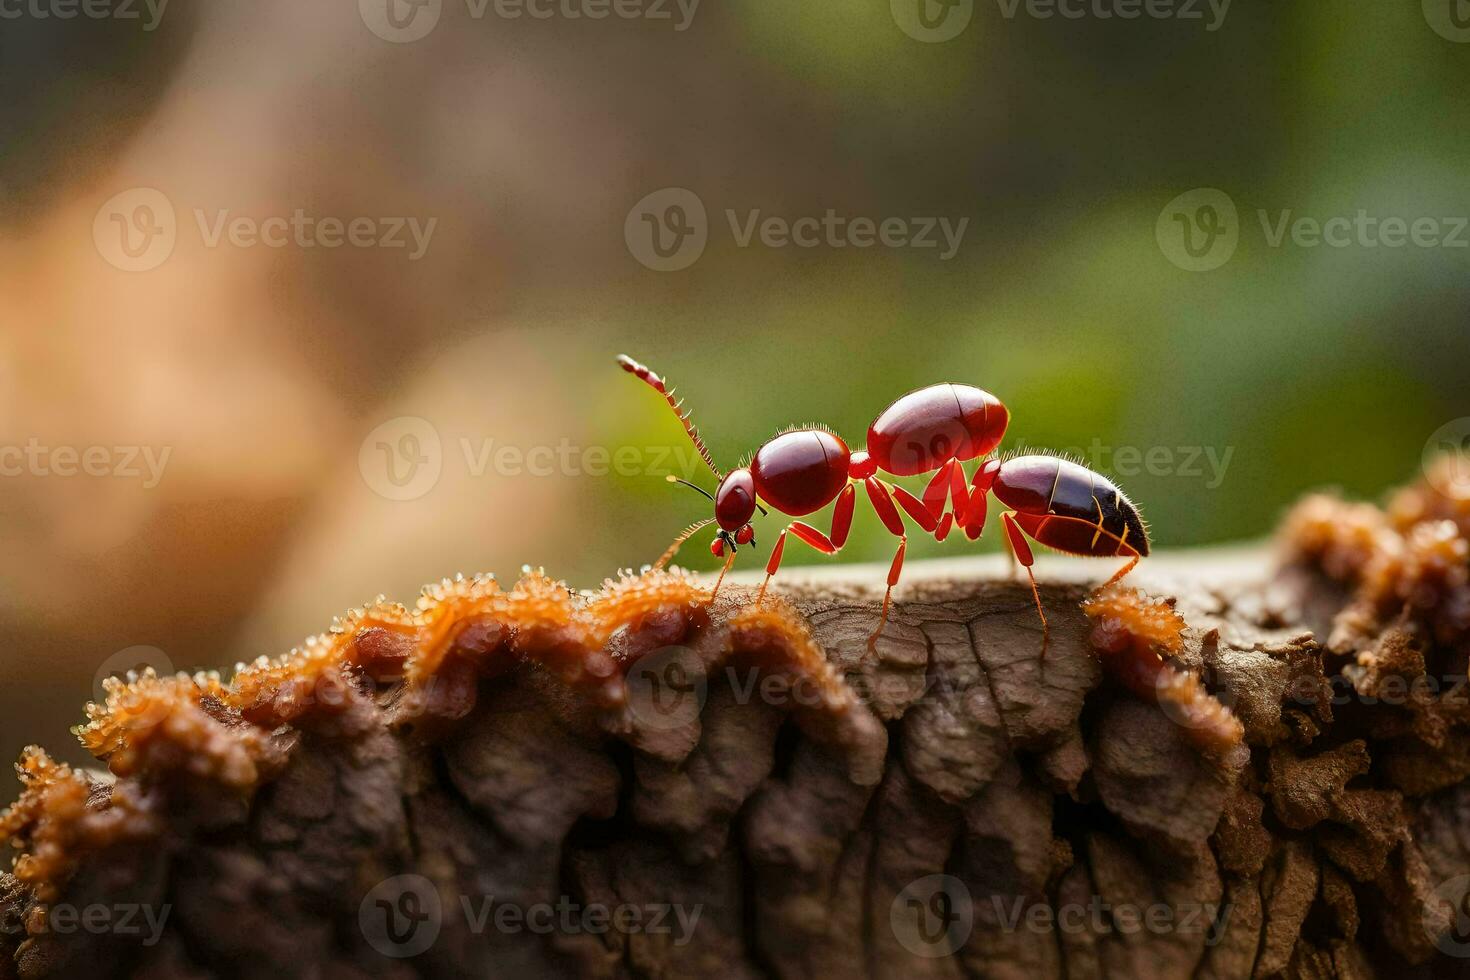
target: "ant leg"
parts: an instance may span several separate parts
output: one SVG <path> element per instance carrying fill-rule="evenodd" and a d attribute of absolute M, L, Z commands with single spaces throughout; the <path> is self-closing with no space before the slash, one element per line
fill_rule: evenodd
<path fill-rule="evenodd" d="M 879 636 L 882 632 L 887 620 L 890 609 L 892 592 L 900 578 L 906 549 L 907 537 L 901 535 L 899 545 L 891 564 L 887 579 L 887 586 L 878 625 L 868 640 L 869 649 L 873 649 Z"/>
<path fill-rule="evenodd" d="M 1004 549 L 1008 564 L 1008 571 L 1009 577 L 1013 580 L 1019 577 L 1020 569 L 1015 547 L 1012 542 L 1009 533 L 1002 537 L 1005 546 Z"/>
<path fill-rule="evenodd" d="M 984 462 L 976 472 L 971 482 L 972 489 L 967 509 L 963 519 L 965 534 L 971 540 L 977 540 L 983 532 L 987 514 L 989 493 L 1000 467 L 1000 462 L 992 457 Z"/>
<path fill-rule="evenodd" d="M 1130 560 L 1112 576 L 1109 580 L 1099 587 L 1099 591 L 1107 588 L 1115 584 L 1132 571 L 1135 566 L 1140 562 L 1141 556 L 1135 552 Z"/>
<path fill-rule="evenodd" d="M 955 478 L 954 473 L 959 464 L 952 459 L 940 466 L 924 490 L 922 497 L 925 505 L 935 520 L 940 520 L 945 512 L 946 499 L 950 494 Z M 959 503 L 956 499 L 955 508 L 959 510 Z M 963 480 L 963 471 L 961 470 L 959 479 Z"/>
<path fill-rule="evenodd" d="M 779 534 L 766 567 L 766 576 L 758 593 L 757 604 L 763 601 L 768 585 L 781 564 L 788 531 L 821 553 L 828 555 L 836 554 L 844 546 L 849 534 L 855 503 L 855 487 L 849 482 L 840 493 L 834 510 L 830 536 L 825 535 L 810 525 L 800 521 L 793 521 Z"/>
<path fill-rule="evenodd" d="M 907 541 L 904 525 L 890 495 L 888 486 L 873 476 L 863 481 L 873 507 L 889 532 L 900 539 L 898 549 L 890 567 L 884 601 L 878 626 L 869 639 L 869 648 L 873 648 L 879 635 L 886 624 L 891 604 L 891 595 L 901 573 Z M 902 487 L 893 487 L 894 493 L 899 496 L 900 502 L 904 500 Z M 910 511 L 910 516 L 919 519 L 906 504 L 905 509 Z M 927 511 L 922 511 L 926 517 L 930 516 Z M 926 530 L 935 531 L 935 526 Z"/>
<path fill-rule="evenodd" d="M 709 518 L 693 524 L 681 532 L 655 563 L 651 566 L 655 569 L 663 569 L 675 555 L 683 544 L 695 533 L 702 528 L 714 522 L 715 518 Z"/>
<path fill-rule="evenodd" d="M 731 567 L 735 557 L 735 552 L 732 548 L 730 552 L 726 557 L 714 587 L 711 593 L 711 604 L 717 596 L 724 577 Z"/>
<path fill-rule="evenodd" d="M 932 513 L 921 500 L 903 487 L 896 485 L 887 487 L 910 518 L 928 533 L 935 533 L 941 516 Z"/>
<path fill-rule="evenodd" d="M 1037 610 L 1042 622 L 1044 633 L 1050 631 L 1040 598 L 1032 567 L 1034 556 L 1011 512 L 1004 512 L 1001 517 L 1009 542 L 1021 564 L 1026 568 Z"/>
<path fill-rule="evenodd" d="M 962 526 L 971 503 L 967 477 L 964 470 L 963 464 L 956 462 L 951 472 L 951 479 L 950 494 L 955 523 Z"/>

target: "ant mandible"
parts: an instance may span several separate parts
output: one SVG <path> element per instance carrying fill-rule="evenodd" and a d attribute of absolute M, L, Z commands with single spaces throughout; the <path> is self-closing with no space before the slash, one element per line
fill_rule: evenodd
<path fill-rule="evenodd" d="M 1026 537 L 1068 555 L 1128 558 L 1104 587 L 1124 578 L 1150 550 L 1147 529 L 1136 508 L 1113 482 L 1077 462 L 1044 453 L 985 459 L 969 480 L 962 464 L 994 452 L 1006 430 L 1010 414 L 999 399 L 978 387 L 956 383 L 935 384 L 904 395 L 879 414 L 867 430 L 867 448 L 854 453 L 836 433 L 815 426 L 784 430 L 758 448 L 749 464 L 721 474 L 690 417 L 661 376 L 623 354 L 617 363 L 664 397 L 718 483 L 714 494 L 671 476 L 667 479 L 693 488 L 713 500 L 714 516 L 692 524 L 676 538 L 654 566 L 663 567 L 692 534 L 714 522 L 720 526 L 710 552 L 726 559 L 715 587 L 716 593 L 740 545 L 755 544 L 750 521 L 763 500 L 783 515 L 802 518 L 836 501 L 830 531 L 825 534 L 805 521 L 793 520 L 780 533 L 769 557 L 758 603 L 780 565 L 788 532 L 826 556 L 838 553 L 847 541 L 854 510 L 856 484 L 861 482 L 878 517 L 899 543 L 890 567 L 879 624 L 869 641 L 874 642 L 886 623 L 893 589 L 900 579 L 907 542 L 906 528 L 894 500 L 915 524 L 942 542 L 956 526 L 972 541 L 982 536 L 990 493 L 1011 509 L 1001 514 L 1008 547 L 1027 572 L 1044 632 L 1049 629 L 1032 568 L 1034 558 Z M 900 477 L 934 473 L 921 497 L 878 477 L 879 472 Z"/>

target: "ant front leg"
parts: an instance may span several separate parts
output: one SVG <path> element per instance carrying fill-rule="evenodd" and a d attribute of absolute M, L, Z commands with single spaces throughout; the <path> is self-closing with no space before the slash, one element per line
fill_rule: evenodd
<path fill-rule="evenodd" d="M 791 533 L 821 553 L 828 555 L 836 554 L 844 546 L 849 534 L 855 503 L 855 487 L 849 482 L 838 496 L 832 522 L 830 535 L 825 535 L 812 526 L 801 521 L 793 521 L 779 534 L 766 567 L 766 576 L 758 593 L 757 604 L 763 601 L 768 585 L 781 564 L 787 532 Z"/>
<path fill-rule="evenodd" d="M 1030 547 L 1020 527 L 1015 520 L 1011 512 L 1004 512 L 1002 516 L 1002 522 L 1010 545 L 1016 557 L 1026 569 L 1030 582 L 1036 607 L 1043 626 L 1044 634 L 1049 632 L 1049 627 L 1040 598 L 1038 589 L 1032 568 L 1034 557 Z"/>

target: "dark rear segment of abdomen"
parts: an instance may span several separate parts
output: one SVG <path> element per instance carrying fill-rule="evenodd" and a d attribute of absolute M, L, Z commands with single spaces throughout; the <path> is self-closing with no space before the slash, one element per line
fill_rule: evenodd
<path fill-rule="evenodd" d="M 968 461 L 991 452 L 1002 440 L 1008 421 L 1008 411 L 996 397 L 974 386 L 942 382 L 908 393 L 886 408 L 870 425 L 866 449 L 879 468 L 888 473 L 904 476 L 933 472 L 951 459 Z"/>
<path fill-rule="evenodd" d="M 1055 549 L 1083 555 L 1150 554 L 1147 534 L 1137 510 L 1117 486 L 1108 479 L 1079 464 L 1053 456 L 1028 454 L 1003 461 L 992 490 L 999 501 L 1016 510 L 1018 523 L 1039 542 Z"/>

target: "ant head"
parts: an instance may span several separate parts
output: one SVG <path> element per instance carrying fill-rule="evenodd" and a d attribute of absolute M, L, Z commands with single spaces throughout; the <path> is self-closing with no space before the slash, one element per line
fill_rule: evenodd
<path fill-rule="evenodd" d="M 724 533 L 729 534 L 743 533 L 756 510 L 756 499 L 754 481 L 750 469 L 742 467 L 731 471 L 721 480 L 714 497 L 715 519 Z"/>

